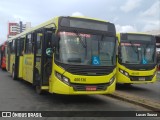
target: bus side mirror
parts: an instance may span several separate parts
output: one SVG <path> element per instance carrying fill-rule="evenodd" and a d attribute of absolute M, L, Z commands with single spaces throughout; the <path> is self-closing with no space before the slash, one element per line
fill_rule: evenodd
<path fill-rule="evenodd" d="M 52 47 L 55 48 L 56 46 L 57 38 L 54 32 L 52 35 Z"/>
<path fill-rule="evenodd" d="M 121 49 L 119 45 L 118 48 L 118 62 L 121 63 L 122 63 L 122 59 L 121 52 L 120 53 Z"/>
<path fill-rule="evenodd" d="M 122 58 L 119 54 L 118 56 L 118 62 L 121 63 L 122 63 Z"/>
<path fill-rule="evenodd" d="M 120 43 L 118 39 L 118 37 L 116 37 L 117 45 L 121 44 Z"/>

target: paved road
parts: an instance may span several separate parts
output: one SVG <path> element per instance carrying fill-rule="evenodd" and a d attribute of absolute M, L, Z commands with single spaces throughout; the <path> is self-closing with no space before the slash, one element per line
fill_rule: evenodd
<path fill-rule="evenodd" d="M 135 95 L 149 99 L 153 99 L 155 101 L 160 102 L 160 82 L 159 79 L 156 83 L 142 84 L 134 84 L 130 86 L 121 85 L 117 85 L 117 90 L 121 91 Z"/>
<path fill-rule="evenodd" d="M 76 96 L 53 95 L 49 94 L 39 95 L 36 94 L 34 88 L 29 84 L 23 81 L 15 81 L 11 79 L 11 75 L 8 73 L 0 70 L 0 111 L 148 111 L 145 108 L 128 103 L 108 97 L 109 96 L 97 95 Z M 92 117 L 92 118 L 87 117 L 82 119 L 88 120 L 105 120 L 107 119 L 103 117 L 97 118 Z M 136 118 L 106 118 L 110 120 L 115 119 L 122 120 L 127 119 L 133 120 Z M 141 117 L 140 119 L 148 120 L 153 118 L 147 118 Z M 53 119 L 63 119 L 65 120 L 67 118 L 63 117 L 61 118 L 58 117 Z M 53 118 L 42 118 L 42 120 L 50 120 Z M 5 120 L 4 118 L 0 118 L 0 120 Z M 71 118 L 69 118 L 74 120 L 75 118 Z M 82 118 L 76 118 L 76 119 L 80 119 Z M 14 120 L 14 118 L 11 119 Z"/>

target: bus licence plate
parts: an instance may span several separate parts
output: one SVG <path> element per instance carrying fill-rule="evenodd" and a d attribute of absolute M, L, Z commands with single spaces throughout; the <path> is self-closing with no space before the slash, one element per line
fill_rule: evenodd
<path fill-rule="evenodd" d="M 139 77 L 139 81 L 145 81 L 145 77 Z"/>
<path fill-rule="evenodd" d="M 86 86 L 86 91 L 96 91 L 97 89 L 97 87 L 95 86 Z"/>

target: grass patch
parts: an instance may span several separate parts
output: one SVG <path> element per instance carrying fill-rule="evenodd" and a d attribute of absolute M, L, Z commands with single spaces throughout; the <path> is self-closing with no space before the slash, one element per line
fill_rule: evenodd
<path fill-rule="evenodd" d="M 156 76 L 157 81 L 160 81 L 160 73 L 158 71 L 157 74 L 157 78 Z"/>
<path fill-rule="evenodd" d="M 160 81 L 160 77 L 157 77 L 157 81 Z"/>

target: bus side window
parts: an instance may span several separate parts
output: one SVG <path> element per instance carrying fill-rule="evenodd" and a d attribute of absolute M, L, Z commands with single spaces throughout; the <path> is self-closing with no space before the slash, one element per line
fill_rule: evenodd
<path fill-rule="evenodd" d="M 20 56 L 22 55 L 22 52 L 24 48 L 23 49 L 24 45 L 24 38 L 20 38 L 22 39 L 18 39 L 17 42 L 17 55 Z"/>
<path fill-rule="evenodd" d="M 41 46 L 42 38 L 43 34 L 42 33 L 38 33 L 37 36 L 37 44 L 36 42 L 37 47 L 36 54 L 41 54 L 42 51 Z"/>
<path fill-rule="evenodd" d="M 14 53 L 15 53 L 15 41 L 14 39 L 11 43 L 11 51 L 9 52 Z"/>
<path fill-rule="evenodd" d="M 25 53 L 28 54 L 32 53 L 32 34 L 28 34 L 26 37 L 26 44 Z"/>
<path fill-rule="evenodd" d="M 17 56 L 21 55 L 20 54 L 19 52 L 20 50 L 20 39 L 15 40 L 17 41 Z"/>
<path fill-rule="evenodd" d="M 24 42 L 25 38 L 21 38 L 20 43 L 20 55 L 23 55 L 24 53 Z"/>

